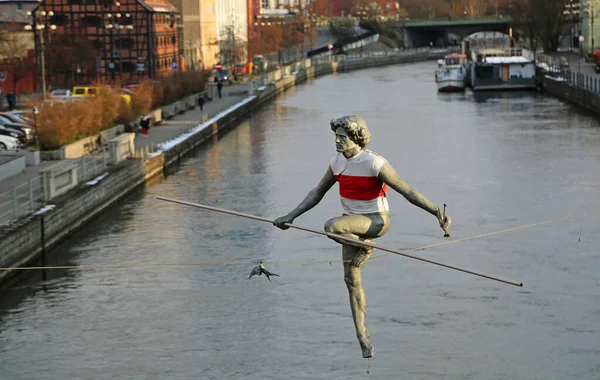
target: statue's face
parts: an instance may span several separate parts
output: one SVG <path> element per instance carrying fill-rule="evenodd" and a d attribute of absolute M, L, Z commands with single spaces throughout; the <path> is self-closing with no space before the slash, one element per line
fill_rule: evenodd
<path fill-rule="evenodd" d="M 362 148 L 354 142 L 348 135 L 346 131 L 342 127 L 338 127 L 335 132 L 335 137 L 336 151 L 343 153 L 347 157 L 351 157 L 357 154 Z"/>

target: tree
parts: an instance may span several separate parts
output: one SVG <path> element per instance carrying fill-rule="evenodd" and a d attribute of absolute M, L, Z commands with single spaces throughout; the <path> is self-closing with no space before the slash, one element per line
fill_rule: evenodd
<path fill-rule="evenodd" d="M 314 0 L 311 4 L 312 10 L 317 16 L 322 17 L 331 17 L 333 14 L 332 4 L 331 0 Z"/>
<path fill-rule="evenodd" d="M 243 63 L 247 62 L 247 55 L 248 43 L 239 37 L 240 33 L 236 33 L 236 29 L 233 24 L 225 26 L 223 35 L 226 37 L 219 41 L 220 49 L 220 59 L 222 64 L 231 66 L 233 71 L 235 63 Z"/>
<path fill-rule="evenodd" d="M 248 49 L 252 56 L 259 54 L 268 55 L 278 52 L 283 42 L 283 32 L 281 27 L 273 24 L 269 25 L 266 22 L 265 25 L 259 25 L 257 29 L 258 37 L 248 42 Z"/>
<path fill-rule="evenodd" d="M 537 50 L 539 40 L 545 52 L 556 51 L 559 45 L 560 37 L 569 23 L 568 17 L 565 13 L 565 4 L 564 0 L 514 0 L 511 5 L 510 10 L 511 15 L 516 21 L 520 21 L 524 26 L 524 31 L 528 38 L 530 43 L 530 47 L 533 51 Z"/>
<path fill-rule="evenodd" d="M 34 59 L 28 57 L 28 53 L 31 49 L 31 43 L 19 33 L 13 33 L 5 31 L 0 33 L 0 58 L 4 69 L 12 79 L 13 92 L 17 93 L 17 85 L 20 80 L 26 77 L 33 75 L 35 76 L 35 63 Z"/>

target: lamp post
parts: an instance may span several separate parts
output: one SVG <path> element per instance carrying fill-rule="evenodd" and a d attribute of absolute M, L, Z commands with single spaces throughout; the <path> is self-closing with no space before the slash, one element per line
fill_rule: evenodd
<path fill-rule="evenodd" d="M 121 40 L 121 29 L 133 30 L 131 23 L 131 15 L 127 12 L 124 16 L 121 13 L 111 14 L 110 13 L 106 15 L 108 23 L 104 26 L 110 30 L 110 56 L 111 60 L 109 67 L 111 70 L 111 75 L 113 80 L 115 79 L 114 58 L 113 34 L 113 30 L 117 30 L 117 46 L 119 50 L 118 58 L 119 72 L 119 80 L 122 87 L 123 83 L 122 52 L 123 42 Z M 123 23 L 122 19 L 125 20 Z"/>
<path fill-rule="evenodd" d="M 35 140 L 36 151 L 37 150 L 39 150 L 39 141 L 37 125 L 37 115 L 39 114 L 39 110 L 37 107 L 33 107 L 34 126 Z"/>
<path fill-rule="evenodd" d="M 580 53 L 579 66 L 578 70 L 580 73 L 581 62 L 583 51 L 583 45 L 584 39 L 585 39 L 583 34 L 582 34 L 578 36 L 579 42 L 579 49 Z"/>
<path fill-rule="evenodd" d="M 28 11 L 27 15 L 33 18 L 33 23 L 31 24 L 25 25 L 24 30 L 34 30 L 34 37 L 37 31 L 39 31 L 40 47 L 40 62 L 41 66 L 42 86 L 42 99 L 45 100 L 47 91 L 46 90 L 46 79 L 45 56 L 44 29 L 55 30 L 57 25 L 52 24 L 47 20 L 46 16 L 52 17 L 54 14 L 53 10 L 48 12 L 44 11 L 39 11 L 33 12 Z"/>

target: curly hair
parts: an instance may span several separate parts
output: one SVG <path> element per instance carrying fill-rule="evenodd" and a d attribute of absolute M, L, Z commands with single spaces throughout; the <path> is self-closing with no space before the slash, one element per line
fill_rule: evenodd
<path fill-rule="evenodd" d="M 333 132 L 340 127 L 344 129 L 352 141 L 354 142 L 362 148 L 365 148 L 370 142 L 371 138 L 371 134 L 368 129 L 366 121 L 362 118 L 358 116 L 354 115 L 348 115 L 335 119 L 331 120 L 330 125 Z"/>

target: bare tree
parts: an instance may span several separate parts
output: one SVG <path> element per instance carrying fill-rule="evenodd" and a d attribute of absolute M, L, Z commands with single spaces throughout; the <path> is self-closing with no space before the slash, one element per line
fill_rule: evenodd
<path fill-rule="evenodd" d="M 31 41 L 23 36 L 21 33 L 13 33 L 5 31 L 0 33 L 0 60 L 6 72 L 9 73 L 12 78 L 12 82 L 13 92 L 16 92 L 17 85 L 20 80 L 35 73 L 35 62 L 31 59 L 28 58 L 28 53 L 32 46 Z"/>
<path fill-rule="evenodd" d="M 545 52 L 556 51 L 559 45 L 560 37 L 564 32 L 569 23 L 568 17 L 565 13 L 565 0 L 514 0 L 511 5 L 510 10 L 511 16 L 524 25 L 524 31 L 528 38 L 530 43 L 530 48 L 535 51 L 540 43 Z"/>

